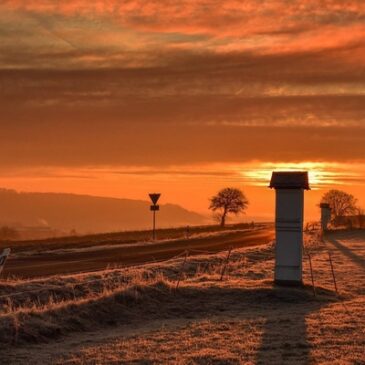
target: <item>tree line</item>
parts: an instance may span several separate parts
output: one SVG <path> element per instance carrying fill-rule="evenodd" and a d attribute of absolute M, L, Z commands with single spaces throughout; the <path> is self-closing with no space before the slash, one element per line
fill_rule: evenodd
<path fill-rule="evenodd" d="M 335 226 L 346 225 L 351 227 L 356 224 L 361 228 L 365 228 L 365 213 L 363 209 L 358 205 L 358 199 L 353 196 L 353 195 L 341 190 L 333 189 L 325 193 L 322 197 L 320 203 L 324 203 L 329 204 L 331 211 L 331 224 Z"/>
<path fill-rule="evenodd" d="M 357 199 L 353 195 L 341 190 L 333 189 L 325 193 L 322 197 L 320 203 L 325 203 L 329 204 L 331 211 L 331 222 L 334 226 L 358 224 L 360 228 L 365 227 L 365 213 L 363 209 L 359 207 Z M 223 228 L 226 224 L 227 216 L 231 214 L 237 215 L 244 212 L 248 208 L 249 202 L 242 190 L 229 187 L 221 190 L 214 196 L 210 200 L 209 209 L 213 211 L 214 217 Z M 358 222 L 353 222 L 356 217 Z"/>

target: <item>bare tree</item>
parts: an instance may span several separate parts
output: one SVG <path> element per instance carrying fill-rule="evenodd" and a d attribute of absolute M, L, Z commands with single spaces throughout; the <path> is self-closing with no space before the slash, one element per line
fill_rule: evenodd
<path fill-rule="evenodd" d="M 226 219 L 227 215 L 231 213 L 236 215 L 244 212 L 247 208 L 249 203 L 246 197 L 242 191 L 236 188 L 226 188 L 219 191 L 217 195 L 213 196 L 210 200 L 210 204 L 209 209 L 216 213 L 216 217 L 219 219 L 221 227 L 225 227 Z"/>
<path fill-rule="evenodd" d="M 333 189 L 324 194 L 321 200 L 321 203 L 326 203 L 330 205 L 331 211 L 331 218 L 334 223 L 341 217 L 348 215 L 355 214 L 357 210 L 357 199 L 352 195 L 340 190 Z"/>

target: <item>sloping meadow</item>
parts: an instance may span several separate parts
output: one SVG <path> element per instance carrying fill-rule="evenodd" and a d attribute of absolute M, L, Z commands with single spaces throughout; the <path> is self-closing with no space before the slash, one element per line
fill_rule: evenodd
<path fill-rule="evenodd" d="M 212 255 L 202 253 L 196 257 L 184 254 L 177 258 L 165 262 L 125 268 L 113 268 L 97 272 L 27 280 L 10 280 L 0 283 L 0 345 L 20 346 L 25 344 L 48 342 L 70 333 L 93 330 L 121 324 L 130 324 L 158 319 L 181 318 L 194 318 L 229 311 L 241 311 L 243 306 L 269 306 L 279 302 L 292 302 L 332 301 L 337 300 L 332 292 L 325 288 L 317 288 L 317 298 L 313 297 L 312 288 L 296 289 L 275 288 L 272 284 L 273 258 L 273 245 L 234 250 L 227 261 L 228 251 Z M 314 250 L 319 249 L 317 239 L 309 238 L 306 245 Z"/>

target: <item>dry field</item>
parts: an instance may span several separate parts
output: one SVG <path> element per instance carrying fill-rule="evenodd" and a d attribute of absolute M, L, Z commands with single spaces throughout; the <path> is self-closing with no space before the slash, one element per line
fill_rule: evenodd
<path fill-rule="evenodd" d="M 102 270 L 111 265 L 133 265 L 159 261 L 174 257 L 186 249 L 193 250 L 208 250 L 217 252 L 231 246 L 236 248 L 265 244 L 274 237 L 272 225 L 257 225 L 252 229 L 248 223 L 229 227 L 224 229 L 214 226 L 190 227 L 188 240 L 184 228 L 158 230 L 157 234 L 158 240 L 151 241 L 151 231 L 126 232 L 79 237 L 74 237 L 36 241 L 13 242 L 0 246 L 12 248 L 12 253 L 3 272 L 2 277 L 34 278 L 60 274 L 60 275 L 75 273 Z"/>
<path fill-rule="evenodd" d="M 73 275 L 53 276 L 41 279 L 11 280 L 0 283 L 0 364 L 319 364 L 365 364 L 365 232 L 337 232 L 327 237 L 326 243 L 321 243 L 315 233 L 306 236 L 306 251 L 311 254 L 316 292 L 314 297 L 307 255 L 304 261 L 305 288 L 273 287 L 272 279 L 274 262 L 272 244 L 236 249 L 232 252 L 223 280 L 220 280 L 227 252 L 213 255 L 203 254 L 187 258 L 183 256 L 166 262 Z M 327 251 L 331 251 L 339 294 L 335 292 Z"/>

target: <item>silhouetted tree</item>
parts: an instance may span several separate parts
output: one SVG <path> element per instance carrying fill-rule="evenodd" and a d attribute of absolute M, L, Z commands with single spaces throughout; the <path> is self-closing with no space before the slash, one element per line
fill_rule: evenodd
<path fill-rule="evenodd" d="M 340 190 L 333 189 L 324 194 L 321 200 L 321 203 L 326 203 L 330 205 L 331 211 L 331 218 L 333 223 L 336 224 L 336 220 L 341 217 L 348 215 L 355 214 L 357 210 L 356 203 L 357 205 L 357 199 L 352 195 Z"/>
<path fill-rule="evenodd" d="M 217 212 L 217 216 L 220 222 L 221 227 L 224 227 L 225 225 L 227 215 L 231 213 L 236 215 L 244 212 L 247 208 L 249 203 L 243 192 L 241 190 L 234 188 L 226 188 L 219 191 L 217 195 L 212 197 L 210 200 L 211 202 L 209 207 L 213 212 Z"/>

